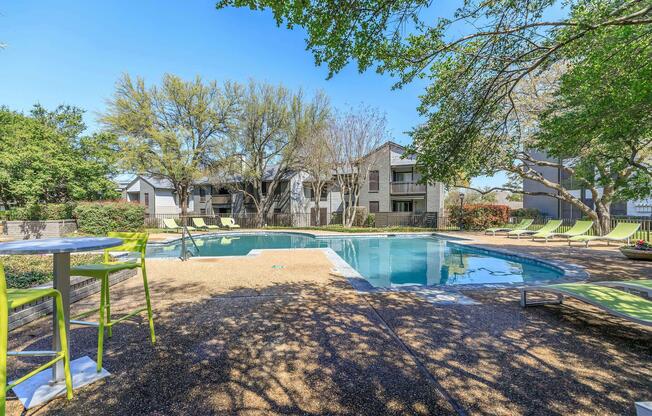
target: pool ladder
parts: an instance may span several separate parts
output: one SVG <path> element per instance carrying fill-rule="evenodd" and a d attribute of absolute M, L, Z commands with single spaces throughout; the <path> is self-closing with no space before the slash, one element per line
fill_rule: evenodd
<path fill-rule="evenodd" d="M 185 224 L 183 224 L 182 232 L 181 245 L 181 251 L 180 260 L 185 261 L 194 254 L 187 248 L 186 241 L 186 234 L 194 246 L 198 255 L 199 253 L 199 248 L 190 232 Z"/>

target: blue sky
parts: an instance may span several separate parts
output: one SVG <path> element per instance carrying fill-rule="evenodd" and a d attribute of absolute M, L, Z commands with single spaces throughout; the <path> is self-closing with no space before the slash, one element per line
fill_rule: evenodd
<path fill-rule="evenodd" d="M 327 69 L 315 66 L 311 53 L 305 50 L 304 32 L 300 29 L 277 28 L 270 13 L 238 9 L 215 10 L 215 0 L 179 1 L 97 1 L 62 0 L 58 1 L 17 1 L 0 3 L 0 40 L 7 47 L 0 51 L 0 104 L 16 110 L 27 111 L 37 102 L 49 108 L 64 103 L 87 109 L 86 122 L 93 129 L 97 128 L 95 121 L 98 113 L 104 110 L 105 102 L 112 94 L 115 82 L 122 73 L 143 76 L 148 83 L 158 82 L 164 73 L 169 72 L 188 78 L 200 75 L 206 79 L 244 81 L 251 78 L 303 89 L 309 92 L 322 88 L 336 107 L 366 103 L 386 113 L 390 130 L 396 142 L 407 143 L 409 139 L 405 132 L 420 122 L 416 109 L 424 84 L 418 81 L 397 91 L 391 91 L 392 79 L 369 71 L 359 75 L 355 66 L 351 65 L 331 79 L 326 81 Z M 435 14 L 451 15 L 453 1 L 446 0 Z M 483 179 L 474 183 L 481 185 L 503 183 L 503 177 L 496 180 Z"/>

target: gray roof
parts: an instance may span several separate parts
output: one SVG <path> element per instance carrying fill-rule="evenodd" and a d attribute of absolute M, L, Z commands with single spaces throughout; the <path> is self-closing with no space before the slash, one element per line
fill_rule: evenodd
<path fill-rule="evenodd" d="M 175 189 L 171 181 L 167 179 L 163 178 L 158 178 L 153 176 L 147 175 L 137 175 L 132 182 L 132 184 L 135 180 L 141 179 L 149 183 L 153 188 L 158 189 Z"/>

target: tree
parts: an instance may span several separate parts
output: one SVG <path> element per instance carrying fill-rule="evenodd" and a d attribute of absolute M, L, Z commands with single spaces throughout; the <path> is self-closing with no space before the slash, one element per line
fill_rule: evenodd
<path fill-rule="evenodd" d="M 344 226 L 351 227 L 355 219 L 359 203 L 359 195 L 362 188 L 369 178 L 369 172 L 375 161 L 377 156 L 374 152 L 388 137 L 385 117 L 376 110 L 368 107 L 362 107 L 342 113 L 336 113 L 332 120 L 327 131 L 330 156 L 333 166 L 334 174 L 343 203 L 342 221 Z"/>
<path fill-rule="evenodd" d="M 226 82 L 221 88 L 215 81 L 205 82 L 199 77 L 191 81 L 185 81 L 175 75 L 165 74 L 160 86 L 147 87 L 143 78 L 132 79 L 127 73 L 117 83 L 115 92 L 100 120 L 109 131 L 121 136 L 121 147 L 122 163 L 126 169 L 169 180 L 173 186 L 181 207 L 181 216 L 187 216 L 188 200 L 193 182 L 215 163 L 239 109 L 239 87 Z"/>
<path fill-rule="evenodd" d="M 254 203 L 257 215 L 257 223 L 260 227 L 279 196 L 281 184 L 293 170 L 301 165 L 300 150 L 307 137 L 315 131 L 317 125 L 321 124 L 328 114 L 328 103 L 325 96 L 320 93 L 316 94 L 311 101 L 307 101 L 301 91 L 294 93 L 284 87 L 250 81 L 242 97 L 241 110 L 233 127 L 229 132 L 230 144 L 224 159 L 231 162 L 221 168 L 225 176 L 225 182 Z"/>
<path fill-rule="evenodd" d="M 531 180 L 545 185 L 551 191 L 529 192 L 509 186 L 493 188 L 529 194 L 553 197 L 576 206 L 583 214 L 596 222 L 600 231 L 604 233 L 610 229 L 610 206 L 613 201 L 628 197 L 646 197 L 650 195 L 650 171 L 646 167 L 651 154 L 652 126 L 650 117 L 652 89 L 651 64 L 652 49 L 643 28 L 618 27 L 592 34 L 565 51 L 565 62 L 539 74 L 526 77 L 515 89 L 513 102 L 487 119 L 482 127 L 478 126 L 463 155 L 454 149 L 457 140 L 441 126 L 457 121 L 460 116 L 451 108 L 442 109 L 414 134 L 415 144 L 422 156 L 420 160 L 426 167 L 428 176 L 454 181 L 461 169 L 466 176 L 490 174 L 502 169 L 521 179 Z M 545 178 L 535 167 L 559 169 L 565 177 L 571 177 L 592 195 L 593 206 L 584 202 L 564 184 Z M 542 153 L 548 157 L 542 158 L 534 152 Z"/>
<path fill-rule="evenodd" d="M 83 110 L 70 106 L 60 106 L 51 112 L 39 105 L 35 105 L 29 116 L 0 107 L 0 199 L 5 206 L 34 206 L 40 203 L 60 203 L 81 200 L 111 199 L 118 196 L 114 184 L 109 178 L 116 172 L 116 137 L 102 132 L 88 136 L 82 134 L 87 129 L 82 120 Z"/>
<path fill-rule="evenodd" d="M 320 227 L 320 203 L 321 195 L 323 190 L 333 178 L 333 171 L 331 157 L 327 135 L 327 121 L 321 119 L 319 123 L 313 123 L 313 131 L 308 134 L 303 144 L 301 152 L 301 169 L 308 173 L 313 197 L 314 197 L 315 225 Z"/>

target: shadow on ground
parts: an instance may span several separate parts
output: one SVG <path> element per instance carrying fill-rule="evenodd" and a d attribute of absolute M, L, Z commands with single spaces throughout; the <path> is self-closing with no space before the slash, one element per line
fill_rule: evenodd
<path fill-rule="evenodd" d="M 467 292 L 483 304 L 472 306 L 435 306 L 412 294 L 357 294 L 343 281 L 335 278 L 324 285 L 310 282 L 275 284 L 262 289 L 233 288 L 223 293 L 200 297 L 203 288 L 196 287 L 196 300 L 191 300 L 192 286 L 181 303 L 175 304 L 173 296 L 178 287 L 167 281 L 157 282 L 156 292 L 170 295 L 156 310 L 157 346 L 149 345 L 147 325 L 142 319 L 116 327 L 114 335 L 105 345 L 105 367 L 114 374 L 110 378 L 77 391 L 72 403 L 59 398 L 43 408 L 26 412 L 51 415 L 282 415 L 487 414 L 495 415 L 634 414 L 633 401 L 651 399 L 652 357 L 650 332 L 574 302 L 567 306 L 520 309 L 516 291 Z M 43 336 L 44 321 L 27 327 L 11 341 L 31 349 L 48 348 L 50 336 Z M 77 327 L 72 332 L 72 356 L 95 356 L 96 331 Z M 27 360 L 10 361 L 13 372 L 23 371 Z M 19 413 L 19 405 L 14 401 L 11 408 Z"/>
<path fill-rule="evenodd" d="M 59 398 L 38 412 L 45 414 L 163 415 L 292 414 L 312 415 L 333 414 L 454 414 L 452 407 L 417 368 L 411 356 L 400 347 L 383 328 L 373 310 L 357 295 L 340 287 L 344 282 L 338 281 L 331 285 L 299 284 L 274 285 L 252 297 L 249 290 L 233 290 L 223 295 L 196 302 L 186 302 L 157 311 L 158 344 L 154 348 L 148 343 L 146 322 L 116 326 L 113 337 L 105 346 L 105 367 L 114 374 L 108 379 L 79 390 L 71 403 Z M 89 355 L 94 359 L 95 331 L 81 328 L 72 330 L 73 356 Z M 46 348 L 51 339 L 47 337 L 31 343 L 29 349 Z M 167 288 L 159 284 L 157 290 L 166 292 Z"/>

